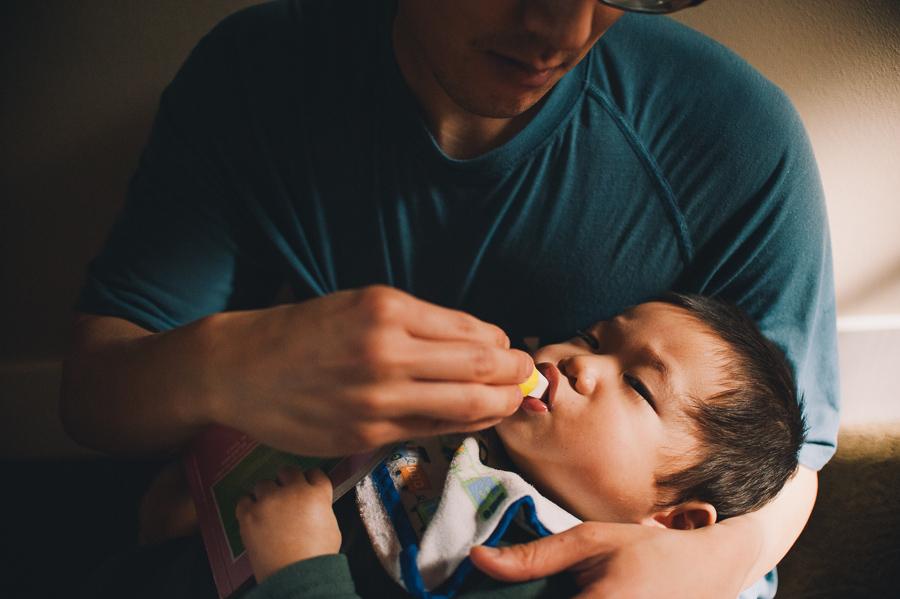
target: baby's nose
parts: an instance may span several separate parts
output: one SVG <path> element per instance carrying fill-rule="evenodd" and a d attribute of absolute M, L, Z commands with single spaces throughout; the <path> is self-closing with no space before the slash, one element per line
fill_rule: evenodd
<path fill-rule="evenodd" d="M 574 356 L 564 359 L 559 366 L 561 372 L 565 375 L 576 392 L 582 395 L 589 395 L 593 393 L 598 382 L 598 360 L 597 356 L 584 355 L 585 356 Z"/>

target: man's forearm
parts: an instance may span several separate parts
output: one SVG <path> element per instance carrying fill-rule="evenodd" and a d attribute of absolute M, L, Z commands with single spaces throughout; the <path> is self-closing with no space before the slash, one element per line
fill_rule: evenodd
<path fill-rule="evenodd" d="M 726 520 L 719 524 L 724 529 L 730 528 L 742 538 L 748 540 L 742 547 L 755 552 L 746 563 L 749 567 L 741 589 L 748 588 L 780 562 L 790 549 L 802 531 L 809 517 L 815 502 L 817 491 L 817 473 L 800 465 L 797 473 L 788 483 L 776 499 L 756 512 Z"/>
<path fill-rule="evenodd" d="M 214 314 L 165 332 L 154 334 L 119 318 L 79 315 L 73 328 L 72 345 L 64 366 L 61 412 L 64 424 L 74 438 L 85 445 L 118 453 L 149 453 L 175 448 L 213 422 L 237 428 L 271 447 L 305 455 L 334 456 L 371 449 L 402 438 L 482 430 L 514 412 L 523 398 L 519 386 L 533 370 L 533 361 L 523 352 L 509 349 L 504 331 L 462 312 L 437 306 L 390 287 L 375 286 L 339 292 L 303 302 L 261 309 Z"/>
<path fill-rule="evenodd" d="M 68 433 L 80 444 L 106 452 L 125 455 L 144 455 L 161 453 L 175 448 L 204 429 L 208 422 L 202 415 L 202 398 L 198 392 L 199 378 L 192 371 L 197 353 L 203 351 L 198 323 L 163 333 L 153 334 L 134 324 L 119 318 L 77 314 L 72 327 L 70 345 L 64 363 L 60 402 L 61 419 Z"/>

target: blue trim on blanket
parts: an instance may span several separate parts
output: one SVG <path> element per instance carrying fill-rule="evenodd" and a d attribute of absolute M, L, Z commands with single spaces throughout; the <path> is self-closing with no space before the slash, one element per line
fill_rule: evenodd
<path fill-rule="evenodd" d="M 391 477 L 385 460 L 372 471 L 373 478 L 395 530 L 401 546 L 401 552 L 399 557 L 404 585 L 409 592 L 419 597 L 425 597 L 425 592 L 421 579 L 415 566 L 418 549 L 418 538 L 411 524 L 406 516 L 405 509 Z M 409 569 L 407 564 L 413 564 L 414 577 L 408 575 Z"/>
<path fill-rule="evenodd" d="M 422 579 L 417 567 L 418 539 L 395 486 L 386 463 L 382 462 L 371 474 L 378 489 L 401 545 L 401 550 L 399 558 L 402 580 L 408 592 L 422 599 L 448 599 L 454 595 L 474 567 L 468 556 L 463 560 L 451 576 L 432 592 L 425 591 Z M 548 536 L 552 533 L 538 520 L 533 500 L 529 495 L 521 498 L 507 507 L 494 530 L 483 545 L 494 547 L 500 540 L 519 509 L 522 509 L 525 521 L 539 536 Z"/>

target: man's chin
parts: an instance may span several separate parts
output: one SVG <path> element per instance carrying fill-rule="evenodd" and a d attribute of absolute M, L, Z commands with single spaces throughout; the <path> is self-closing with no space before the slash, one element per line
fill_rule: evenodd
<path fill-rule="evenodd" d="M 479 105 L 471 105 L 468 107 L 463 106 L 467 111 L 477 116 L 490 119 L 507 120 L 514 119 L 527 113 L 538 105 L 543 97 L 543 93 L 540 97 L 533 98 L 529 97 L 518 99 L 508 99 L 494 103 L 486 102 Z"/>
<path fill-rule="evenodd" d="M 552 89 L 552 85 L 545 89 L 535 90 L 528 92 L 517 92 L 504 89 L 494 93 L 487 93 L 481 89 L 480 93 L 468 94 L 454 93 L 454 90 L 445 90 L 454 103 L 468 113 L 483 118 L 509 120 L 523 115 L 533 109 L 537 108 L 548 92 Z"/>

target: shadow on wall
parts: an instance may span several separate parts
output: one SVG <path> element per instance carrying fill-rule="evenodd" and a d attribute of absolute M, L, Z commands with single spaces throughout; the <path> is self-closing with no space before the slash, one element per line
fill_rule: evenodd
<path fill-rule="evenodd" d="M 839 312 L 843 311 L 847 313 L 858 313 L 877 312 L 877 310 L 867 309 L 867 306 L 884 304 L 889 306 L 893 305 L 890 298 L 900 298 L 900 258 L 897 261 L 889 265 L 881 271 L 873 274 L 866 284 L 851 290 L 842 297 L 838 306 Z M 900 314 L 900 305 L 897 305 L 893 313 Z M 900 222 L 893 224 L 900 232 Z"/>
<path fill-rule="evenodd" d="M 125 3 L 106 0 L 88 2 L 7 0 L 0 4 L 0 164 L 0 281 L 0 363 L 53 359 L 60 357 L 69 309 L 81 285 L 87 263 L 95 255 L 123 201 L 126 187 L 147 137 L 160 94 L 197 41 L 222 18 L 254 1 L 222 0 L 201 3 L 172 0 L 137 0 Z"/>
<path fill-rule="evenodd" d="M 0 312 L 17 317 L 4 319 L 0 333 L 0 361 L 33 361 L 61 355 L 65 328 L 68 322 L 71 305 L 82 283 L 87 263 L 98 250 L 121 205 L 124 191 L 146 137 L 155 108 L 151 108 L 115 123 L 106 123 L 107 131 L 83 131 L 83 137 L 62 139 L 51 147 L 37 139 L 22 145 L 13 160 L 4 160 L 11 170 L 4 178 L 3 196 L 14 199 L 2 207 L 2 272 L 0 277 L 13 293 L 4 293 L 0 299 Z"/>

